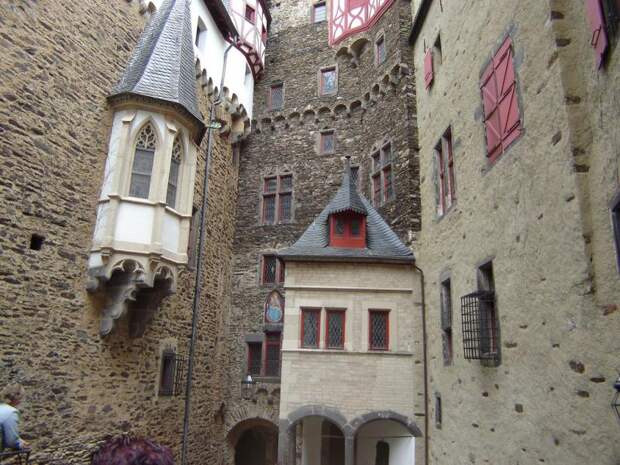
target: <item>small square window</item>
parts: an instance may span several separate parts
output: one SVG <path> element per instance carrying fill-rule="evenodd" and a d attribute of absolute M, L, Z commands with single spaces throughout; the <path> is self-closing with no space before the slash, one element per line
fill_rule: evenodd
<path fill-rule="evenodd" d="M 320 84 L 320 95 L 329 95 L 337 93 L 337 72 L 335 67 L 329 67 L 321 70 Z"/>
<path fill-rule="evenodd" d="M 251 7 L 252 6 L 246 4 L 245 11 L 245 19 L 250 22 L 253 23 L 255 23 L 255 9 Z"/>
<path fill-rule="evenodd" d="M 335 136 L 333 131 L 327 131 L 320 134 L 320 150 L 322 154 L 329 154 L 334 153 L 335 149 Z"/>
<path fill-rule="evenodd" d="M 313 23 L 318 23 L 327 21 L 326 20 L 326 4 L 325 2 L 321 2 L 314 5 L 313 6 Z"/>

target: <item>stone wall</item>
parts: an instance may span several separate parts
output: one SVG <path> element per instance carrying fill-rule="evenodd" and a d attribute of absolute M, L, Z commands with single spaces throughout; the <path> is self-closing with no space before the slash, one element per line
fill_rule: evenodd
<path fill-rule="evenodd" d="M 430 384 L 430 463 L 586 463 L 615 464 L 620 453 L 616 439 L 618 426 L 609 406 L 613 381 L 617 375 L 618 277 L 614 263 L 608 200 L 618 188 L 617 90 L 618 86 L 618 50 L 613 49 L 605 69 L 597 73 L 583 3 L 530 1 L 522 2 L 433 2 L 413 48 L 417 73 L 422 73 L 425 48 L 441 33 L 442 63 L 428 92 L 420 79 L 417 84 L 417 97 L 422 209 L 422 228 L 416 248 L 418 264 L 426 274 Z M 512 39 L 523 134 L 493 165 L 487 162 L 479 83 L 482 70 L 508 33 Z M 500 329 L 501 365 L 492 367 L 464 359 L 459 298 L 477 289 L 476 266 L 492 258 Z M 433 170 L 434 147 L 447 127 L 452 128 L 457 202 L 442 218 L 437 216 Z M 447 277 L 451 280 L 453 317 L 454 361 L 449 367 L 443 364 L 440 324 L 440 282 Z M 434 395 L 441 395 L 443 422 L 437 427 Z"/>
<path fill-rule="evenodd" d="M 333 49 L 329 48 L 327 23 L 311 24 L 311 3 L 287 0 L 271 4 L 273 20 L 267 47 L 265 76 L 255 86 L 253 133 L 242 146 L 239 179 L 239 196 L 234 243 L 232 311 L 227 322 L 227 349 L 231 357 L 227 372 L 228 406 L 236 421 L 243 421 L 239 412 L 257 413 L 275 423 L 278 417 L 278 402 L 269 402 L 279 391 L 278 379 L 258 387 L 266 392 L 264 408 L 258 408 L 255 400 L 242 400 L 240 381 L 245 373 L 247 361 L 246 335 L 260 335 L 264 330 L 263 308 L 268 295 L 275 287 L 284 294 L 282 287 L 259 285 L 260 254 L 274 252 L 293 243 L 313 220 L 340 185 L 344 155 L 351 155 L 353 164 L 361 166 L 361 188 L 367 197 L 370 193 L 370 156 L 373 148 L 386 141 L 392 142 L 395 199 L 378 209 L 404 241 L 409 241 L 418 228 L 417 165 L 413 111 L 414 88 L 406 37 L 410 22 L 408 2 L 397 2 L 370 31 L 358 34 Z M 261 193 L 264 176 L 286 172 L 293 174 L 293 219 L 289 224 L 261 225 Z M 318 79 L 320 67 L 338 66 L 338 94 L 330 96 L 318 96 Z M 269 89 L 272 83 L 284 82 L 284 105 L 281 111 L 271 111 L 268 106 Z M 319 133 L 325 129 L 334 130 L 336 140 L 334 154 L 320 154 L 318 148 Z M 380 30 L 386 34 L 387 60 L 380 66 L 375 66 L 374 41 Z"/>
<path fill-rule="evenodd" d="M 195 274 L 184 270 L 180 275 L 176 295 L 167 298 L 141 339 L 128 339 L 126 321 L 120 321 L 112 335 L 103 340 L 98 336 L 99 304 L 86 293 L 86 263 L 94 226 L 95 208 L 101 184 L 111 118 L 105 99 L 123 70 L 146 20 L 136 2 L 98 0 L 21 2 L 11 0 L 0 5 L 2 24 L 0 64 L 3 78 L 0 88 L 0 148 L 2 152 L 0 196 L 0 320 L 0 380 L 21 382 L 28 392 L 22 407 L 23 436 L 33 446 L 35 463 L 85 464 L 93 450 L 107 436 L 125 431 L 154 438 L 180 452 L 183 417 L 183 397 L 161 397 L 157 395 L 161 351 L 164 346 L 176 346 L 180 354 L 187 355 L 191 325 L 191 311 Z M 195 363 L 190 444 L 190 463 L 218 463 L 222 453 L 221 442 L 204 438 L 222 437 L 222 420 L 218 412 L 222 401 L 221 368 L 226 352 L 219 343 L 222 332 L 223 310 L 230 305 L 230 261 L 237 189 L 236 177 L 228 138 L 216 135 L 211 167 L 203 285 Z M 200 151 L 194 204 L 200 206 L 206 149 L 206 137 Z M 30 249 L 31 234 L 45 237 L 40 250 Z M 202 95 L 202 112 L 208 114 L 207 97 Z"/>

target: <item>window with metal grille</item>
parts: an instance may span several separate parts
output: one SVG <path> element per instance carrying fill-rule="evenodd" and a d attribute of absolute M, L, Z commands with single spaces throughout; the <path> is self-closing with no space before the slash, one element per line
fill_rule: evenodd
<path fill-rule="evenodd" d="M 508 36 L 483 73 L 480 86 L 482 95 L 485 130 L 486 134 L 487 156 L 490 162 L 494 162 L 522 133 L 519 104 L 517 95 L 516 80 L 513 59 L 512 39 Z"/>
<path fill-rule="evenodd" d="M 320 2 L 313 5 L 313 23 L 318 23 L 327 21 L 326 20 L 326 15 L 327 11 L 325 2 Z"/>
<path fill-rule="evenodd" d="M 495 303 L 495 297 L 494 292 L 488 291 L 478 291 L 461 297 L 461 313 L 463 337 L 464 355 L 465 359 L 470 360 L 495 360 L 497 357 L 497 322 L 494 309 Z"/>
<path fill-rule="evenodd" d="M 129 192 L 129 196 L 140 198 L 148 198 L 149 194 L 155 150 L 156 150 L 157 141 L 154 129 L 149 122 L 143 127 L 138 136 L 135 148 L 134 158 L 132 168 Z"/>
<path fill-rule="evenodd" d="M 320 340 L 320 319 L 321 309 L 301 309 L 301 346 L 305 348 L 318 348 Z"/>
<path fill-rule="evenodd" d="M 248 343 L 248 356 L 247 373 L 251 375 L 260 376 L 261 372 L 262 364 L 262 345 L 259 341 L 254 343 Z"/>
<path fill-rule="evenodd" d="M 612 223 L 613 227 L 614 240 L 616 252 L 616 258 L 618 270 L 620 273 L 620 194 L 618 194 L 612 203 L 611 208 Z"/>
<path fill-rule="evenodd" d="M 288 222 L 292 220 L 292 213 L 293 207 L 292 203 L 293 195 L 293 177 L 289 174 L 284 175 L 268 177 L 264 179 L 263 192 L 262 224 L 274 224 L 277 222 Z"/>
<path fill-rule="evenodd" d="M 320 152 L 323 154 L 329 154 L 334 153 L 335 149 L 335 136 L 334 131 L 325 131 L 320 133 Z"/>
<path fill-rule="evenodd" d="M 281 337 L 280 333 L 270 333 L 266 335 L 265 365 L 264 375 L 270 377 L 280 377 L 280 371 Z"/>
<path fill-rule="evenodd" d="M 385 310 L 369 310 L 369 350 L 389 350 L 389 311 Z"/>
<path fill-rule="evenodd" d="M 443 355 L 444 366 L 452 365 L 453 355 L 452 323 L 451 283 L 450 280 L 446 279 L 441 283 L 440 292 L 441 320 Z"/>
<path fill-rule="evenodd" d="M 284 88 L 284 83 L 278 83 L 271 85 L 270 90 L 270 99 L 269 101 L 271 110 L 280 110 L 283 108 Z"/>
<path fill-rule="evenodd" d="M 345 310 L 332 310 L 330 309 L 326 311 L 326 347 L 330 349 L 344 349 L 345 331 Z"/>
<path fill-rule="evenodd" d="M 337 92 L 337 71 L 335 67 L 331 67 L 320 70 L 320 95 L 329 95 L 333 94 Z"/>
<path fill-rule="evenodd" d="M 394 198 L 394 186 L 392 168 L 392 153 L 391 144 L 387 143 L 381 147 L 381 149 L 371 155 L 372 161 L 372 167 L 371 180 L 373 192 L 372 196 L 375 207 L 381 206 Z"/>
<path fill-rule="evenodd" d="M 452 145 L 452 139 L 451 128 L 448 128 L 438 142 L 435 148 L 435 159 L 436 167 L 435 186 L 437 202 L 437 211 L 439 216 L 444 215 L 456 200 L 455 172 Z"/>
<path fill-rule="evenodd" d="M 385 38 L 383 35 L 376 41 L 375 46 L 375 54 L 376 66 L 380 65 L 384 63 L 386 59 Z"/>
<path fill-rule="evenodd" d="M 435 424 L 436 428 L 441 429 L 442 427 L 442 401 L 441 396 L 439 393 L 435 393 Z"/>
<path fill-rule="evenodd" d="M 177 135 L 174 140 L 169 173 L 167 190 L 166 201 L 166 205 L 172 208 L 176 208 L 177 188 L 180 168 L 183 157 L 183 150 L 181 137 Z"/>
<path fill-rule="evenodd" d="M 176 396 L 181 395 L 183 391 L 184 371 L 185 371 L 186 359 L 180 356 L 172 350 L 167 350 L 162 353 L 161 364 L 159 394 L 161 396 Z"/>

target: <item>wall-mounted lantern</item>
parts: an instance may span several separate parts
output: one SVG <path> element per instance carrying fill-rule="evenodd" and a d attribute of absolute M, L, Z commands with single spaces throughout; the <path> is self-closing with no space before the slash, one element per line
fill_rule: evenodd
<path fill-rule="evenodd" d="M 611 407 L 612 407 L 619 421 L 620 421 L 620 375 L 619 375 L 614 384 L 615 394 L 611 403 Z"/>
<path fill-rule="evenodd" d="M 242 395 L 243 399 L 248 400 L 253 396 L 254 392 L 254 387 L 256 383 L 256 382 L 249 373 L 241 382 L 242 386 Z"/>

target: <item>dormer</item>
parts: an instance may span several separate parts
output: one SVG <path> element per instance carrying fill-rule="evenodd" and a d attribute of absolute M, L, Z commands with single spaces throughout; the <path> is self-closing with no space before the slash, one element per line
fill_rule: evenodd
<path fill-rule="evenodd" d="M 329 242 L 329 246 L 341 248 L 366 248 L 366 216 L 357 212 L 349 211 L 344 211 L 330 215 L 329 220 L 330 224 L 329 229 L 330 233 Z"/>

